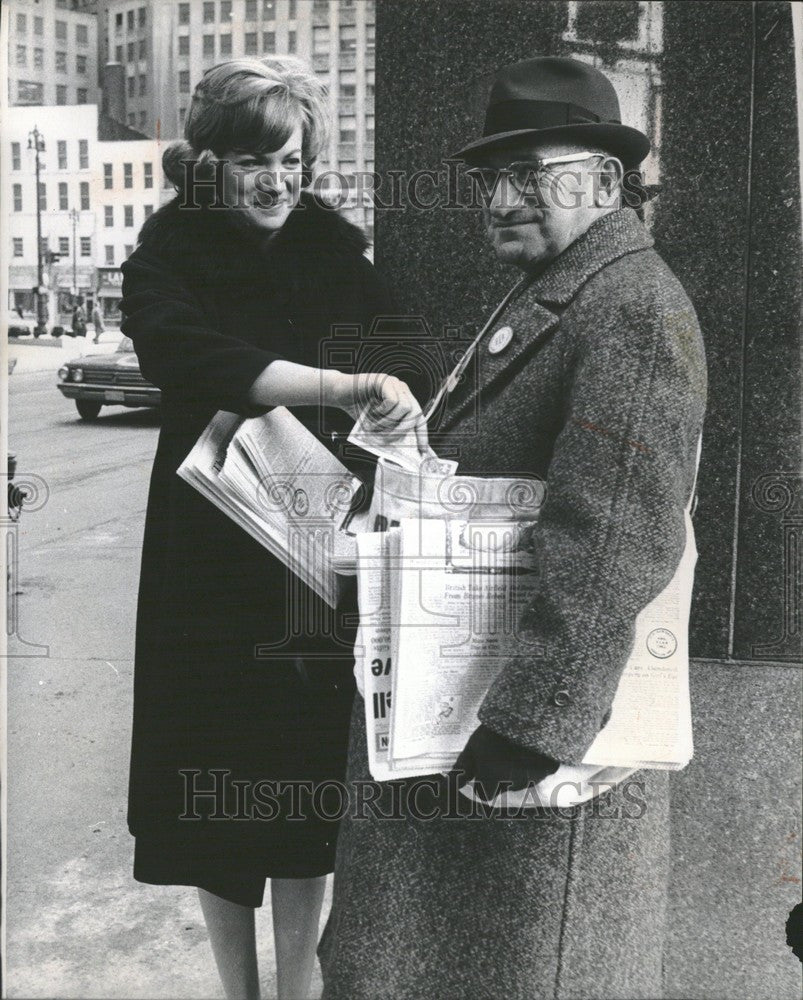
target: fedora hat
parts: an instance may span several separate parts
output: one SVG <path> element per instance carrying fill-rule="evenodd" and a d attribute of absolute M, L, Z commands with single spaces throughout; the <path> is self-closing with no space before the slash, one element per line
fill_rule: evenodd
<path fill-rule="evenodd" d="M 612 83 L 602 72 L 587 63 L 565 57 L 536 57 L 504 67 L 497 74 L 491 89 L 482 137 L 463 147 L 455 156 L 473 163 L 479 162 L 487 152 L 504 147 L 525 136 L 554 141 L 564 140 L 596 145 L 619 157 L 627 167 L 634 167 L 646 157 L 650 149 L 650 141 L 641 131 L 621 123 L 619 102 Z"/>

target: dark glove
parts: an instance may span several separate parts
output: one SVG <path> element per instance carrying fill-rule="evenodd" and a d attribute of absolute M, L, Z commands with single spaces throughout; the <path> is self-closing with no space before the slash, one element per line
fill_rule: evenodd
<path fill-rule="evenodd" d="M 504 783 L 502 790 L 522 790 L 531 783 L 537 783 L 558 770 L 560 762 L 538 752 L 521 747 L 481 724 L 472 734 L 454 766 L 453 773 L 457 775 L 458 787 L 462 787 L 474 778 L 476 793 L 487 801 L 492 801 L 498 793 L 500 783 Z"/>

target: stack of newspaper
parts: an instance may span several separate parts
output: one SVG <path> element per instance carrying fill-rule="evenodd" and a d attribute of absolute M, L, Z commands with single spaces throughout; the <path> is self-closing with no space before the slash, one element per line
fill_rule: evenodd
<path fill-rule="evenodd" d="M 353 510 L 362 485 L 337 458 L 284 407 L 278 407 L 264 415 L 250 419 L 222 411 L 217 413 L 179 469 L 177 473 L 254 537 L 264 547 L 283 562 L 330 606 L 336 607 L 344 585 L 343 576 L 355 573 L 356 540 Z"/>
<path fill-rule="evenodd" d="M 531 656 L 535 670 L 540 652 L 518 626 L 539 582 L 532 541 L 545 491 L 539 480 L 459 476 L 456 463 L 418 454 L 415 441 L 387 450 L 356 429 L 349 438 L 379 455 L 370 510 L 358 517 L 354 512 L 362 484 L 285 408 L 279 407 L 260 417 L 247 419 L 218 412 L 178 471 L 180 475 L 245 529 L 333 607 L 337 605 L 346 574 L 358 574 L 360 623 L 355 652 L 355 673 L 365 701 L 370 771 L 376 780 L 388 780 L 449 770 L 478 723 L 477 711 L 493 679 L 512 659 Z M 638 617 L 633 649 L 618 686 L 609 721 L 585 755 L 587 769 L 683 768 L 692 756 L 687 635 L 696 549 L 688 506 L 685 551 L 672 581 Z"/>

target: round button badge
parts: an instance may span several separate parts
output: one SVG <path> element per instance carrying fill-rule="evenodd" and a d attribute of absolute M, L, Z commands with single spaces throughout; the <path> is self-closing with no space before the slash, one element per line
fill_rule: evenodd
<path fill-rule="evenodd" d="M 498 354 L 507 348 L 513 337 L 513 329 L 509 326 L 504 326 L 497 330 L 492 336 L 488 345 L 488 351 L 492 354 Z"/>
<path fill-rule="evenodd" d="M 673 655 L 677 648 L 677 640 L 673 633 L 668 629 L 664 628 L 656 628 L 651 631 L 647 637 L 646 642 L 647 648 L 651 655 L 657 658 L 667 658 Z"/>

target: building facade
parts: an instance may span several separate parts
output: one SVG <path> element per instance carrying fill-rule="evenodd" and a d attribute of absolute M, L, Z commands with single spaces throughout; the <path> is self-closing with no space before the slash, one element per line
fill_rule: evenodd
<path fill-rule="evenodd" d="M 8 24 L 8 96 L 10 105 L 81 105 L 98 103 L 98 22 L 95 3 L 88 0 L 5 0 L 2 13 Z"/>
<path fill-rule="evenodd" d="M 43 282 L 47 290 L 49 326 L 68 323 L 75 294 L 80 294 L 92 304 L 98 300 L 107 319 L 114 323 L 119 317 L 120 263 L 133 251 L 140 226 L 165 197 L 160 182 L 160 150 L 154 140 L 108 141 L 99 138 L 98 108 L 95 104 L 72 108 L 68 116 L 58 106 L 10 107 L 4 129 L 4 158 L 9 167 L 4 173 L 9 269 L 9 310 L 23 316 L 35 315 L 34 289 L 38 281 L 37 200 L 34 145 L 29 141 L 34 128 L 40 133 L 44 147 L 40 155 L 39 209 L 41 222 Z"/>

